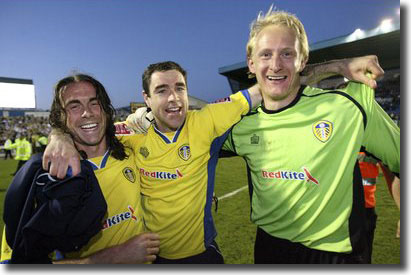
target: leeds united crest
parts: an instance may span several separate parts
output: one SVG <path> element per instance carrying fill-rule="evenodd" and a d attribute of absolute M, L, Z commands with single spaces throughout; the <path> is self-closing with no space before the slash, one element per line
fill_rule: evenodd
<path fill-rule="evenodd" d="M 186 145 L 181 146 L 178 151 L 178 156 L 179 154 L 180 158 L 186 161 L 191 157 L 191 152 L 190 148 L 188 144 L 184 144 Z"/>
<path fill-rule="evenodd" d="M 331 122 L 324 120 L 322 120 L 317 122 L 312 126 L 313 132 L 316 138 L 322 142 L 327 142 L 331 136 L 333 132 L 333 125 Z"/>
<path fill-rule="evenodd" d="M 133 183 L 135 182 L 136 178 L 135 172 L 131 169 L 131 168 L 128 167 L 124 168 L 122 172 L 126 179 Z"/>

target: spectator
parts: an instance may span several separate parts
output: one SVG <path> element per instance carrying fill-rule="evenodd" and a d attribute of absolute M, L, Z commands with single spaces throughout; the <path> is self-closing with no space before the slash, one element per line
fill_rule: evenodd
<path fill-rule="evenodd" d="M 21 133 L 23 134 L 18 134 L 15 143 L 11 144 L 9 148 L 13 149 L 17 149 L 16 150 L 15 160 L 18 160 L 18 164 L 16 170 L 12 175 L 14 176 L 17 172 L 30 158 L 32 154 L 32 146 L 30 142 L 28 140 L 28 134 L 26 133 Z"/>
<path fill-rule="evenodd" d="M 12 155 L 12 147 L 11 149 L 12 143 L 13 143 L 11 137 L 12 139 L 12 134 L 8 134 L 7 139 L 4 144 L 5 157 L 3 158 L 6 160 L 8 156 L 10 158 L 14 157 Z"/>

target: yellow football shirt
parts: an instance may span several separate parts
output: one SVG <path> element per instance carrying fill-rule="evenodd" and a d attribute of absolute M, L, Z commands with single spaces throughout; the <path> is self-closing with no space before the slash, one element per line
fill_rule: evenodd
<path fill-rule="evenodd" d="M 133 151 L 127 149 L 128 159 L 121 161 L 110 156 L 108 152 L 103 156 L 92 158 L 88 160 L 92 165 L 102 191 L 107 203 L 107 213 L 102 225 L 103 229 L 89 241 L 87 245 L 77 252 L 67 253 L 63 258 L 78 258 L 88 256 L 102 249 L 123 243 L 134 236 L 144 232 L 144 225 L 141 208 L 140 189 L 140 183 L 137 174 L 136 164 Z M 10 259 L 12 251 L 5 239 L 5 230 L 3 230 L 3 235 L 1 251 L 1 261 L 6 261 Z"/>
<path fill-rule="evenodd" d="M 233 95 L 217 103 L 206 105 L 203 109 L 188 112 L 185 122 L 176 132 L 168 133 L 162 133 L 154 127 L 150 127 L 147 134 L 123 135 L 121 141 L 135 150 L 137 164 L 141 183 L 142 203 L 144 218 L 147 229 L 160 235 L 160 256 L 169 259 L 175 259 L 189 257 L 203 252 L 208 245 L 214 240 L 216 233 L 211 213 L 212 198 L 214 186 L 215 169 L 220 148 L 228 132 L 234 124 L 238 122 L 250 109 L 250 101 L 248 91 L 243 91 Z"/>
<path fill-rule="evenodd" d="M 140 194 L 140 183 L 137 174 L 136 164 L 133 152 L 127 149 L 128 159 L 121 161 L 111 157 L 107 152 L 104 156 L 88 159 L 94 168 L 94 172 L 99 182 L 102 191 L 107 203 L 107 213 L 103 225 L 103 229 L 89 241 L 89 243 L 78 252 L 71 253 L 64 255 L 68 258 L 75 258 L 84 257 L 94 253 L 102 249 L 123 243 L 134 236 L 144 232 L 144 225 L 142 216 Z"/>

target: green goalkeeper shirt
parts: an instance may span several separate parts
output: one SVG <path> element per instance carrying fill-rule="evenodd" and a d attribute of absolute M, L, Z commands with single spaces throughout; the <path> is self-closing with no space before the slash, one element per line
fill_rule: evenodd
<path fill-rule="evenodd" d="M 373 90 L 362 84 L 351 82 L 345 89 L 332 91 L 302 86 L 295 100 L 287 106 L 277 111 L 266 110 L 263 105 L 258 107 L 234 126 L 222 149 L 233 152 L 245 159 L 248 167 L 251 204 L 251 220 L 257 225 L 272 236 L 300 243 L 313 249 L 337 252 L 351 252 L 361 239 L 360 230 L 362 222 L 361 212 L 364 206 L 364 201 L 361 180 L 357 181 L 354 176 L 355 166 L 358 153 L 361 147 L 378 158 L 398 175 L 400 171 L 400 131 L 398 127 L 375 101 Z"/>

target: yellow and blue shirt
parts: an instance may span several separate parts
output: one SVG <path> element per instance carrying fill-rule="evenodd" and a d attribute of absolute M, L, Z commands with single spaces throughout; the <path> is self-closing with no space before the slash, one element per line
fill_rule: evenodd
<path fill-rule="evenodd" d="M 135 158 L 132 150 L 126 150 L 128 158 L 121 161 L 112 157 L 108 150 L 104 156 L 88 159 L 92 166 L 107 204 L 107 212 L 104 220 L 102 224 L 103 229 L 88 242 L 81 250 L 63 255 L 62 258 L 77 258 L 86 257 L 102 249 L 123 243 L 133 237 L 145 231 L 141 208 L 140 189 L 140 183 L 138 177 Z M 7 262 L 11 257 L 12 251 L 6 241 L 4 231 L 3 235 L 1 251 L 1 261 Z M 60 255 L 57 259 L 61 258 Z"/>
<path fill-rule="evenodd" d="M 123 135 L 120 140 L 126 145 L 134 149 L 141 183 L 142 205 L 146 227 L 150 231 L 160 234 L 160 256 L 169 259 L 179 259 L 202 253 L 215 238 L 216 232 L 211 213 L 212 199 L 214 185 L 215 171 L 219 151 L 229 130 L 236 123 L 250 110 L 250 98 L 247 90 L 233 95 L 215 104 L 208 104 L 202 110 L 188 111 L 185 122 L 177 131 L 169 133 L 163 133 L 154 127 L 150 127 L 147 134 Z"/>
<path fill-rule="evenodd" d="M 125 150 L 130 157 L 121 161 L 110 156 L 109 151 L 103 156 L 87 159 L 92 165 L 102 191 L 107 203 L 107 215 L 103 223 L 103 230 L 92 238 L 87 245 L 77 252 L 67 254 L 65 258 L 76 258 L 88 256 L 102 249 L 123 243 L 133 237 L 145 231 L 141 208 L 140 191 L 140 183 L 138 177 L 134 155 L 131 150 Z"/>

